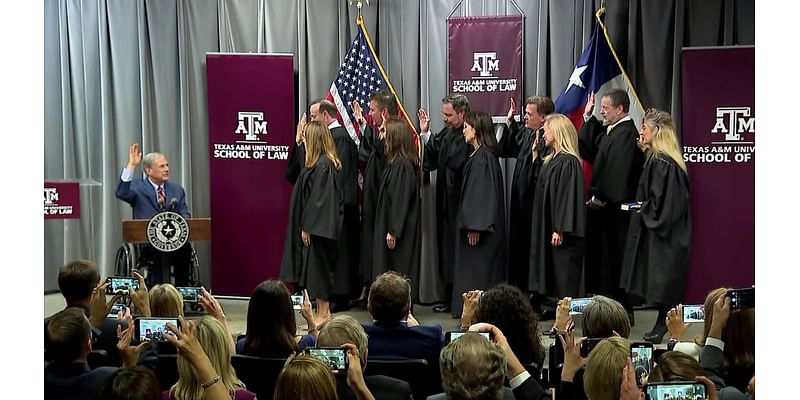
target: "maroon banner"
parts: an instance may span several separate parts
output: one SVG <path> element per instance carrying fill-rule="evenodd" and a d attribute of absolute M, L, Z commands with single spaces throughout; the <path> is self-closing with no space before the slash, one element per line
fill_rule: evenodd
<path fill-rule="evenodd" d="M 702 303 L 709 290 L 720 287 L 748 287 L 754 284 L 755 242 L 755 96 L 754 47 L 684 49 L 682 55 L 682 131 L 684 155 L 689 175 L 692 222 L 692 237 L 688 274 L 684 297 L 685 303 Z"/>
<path fill-rule="evenodd" d="M 472 109 L 486 112 L 502 121 L 506 118 L 510 98 L 514 98 L 518 105 L 522 104 L 522 56 L 523 15 L 475 17 L 448 17 L 448 93 L 461 93 L 469 98 Z"/>
<path fill-rule="evenodd" d="M 248 296 L 263 279 L 278 278 L 288 216 L 288 208 L 292 187 L 284 178 L 289 152 L 294 139 L 294 75 L 292 55 L 245 54 L 218 54 L 210 53 L 206 55 L 207 67 L 210 167 L 211 245 L 212 288 L 216 294 Z"/>
<path fill-rule="evenodd" d="M 80 188 L 78 182 L 44 182 L 44 219 L 76 219 L 80 218 Z"/>

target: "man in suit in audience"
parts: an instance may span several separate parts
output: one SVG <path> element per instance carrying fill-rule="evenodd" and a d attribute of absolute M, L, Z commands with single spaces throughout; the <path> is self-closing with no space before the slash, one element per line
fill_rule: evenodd
<path fill-rule="evenodd" d="M 44 376 L 44 394 L 46 399 L 68 399 L 73 400 L 94 399 L 94 392 L 119 368 L 115 367 L 99 367 L 93 370 L 89 366 L 87 362 L 88 355 L 92 350 L 92 340 L 91 325 L 82 308 L 76 307 L 70 307 L 52 316 L 47 327 L 46 335 L 50 338 L 50 349 L 54 361 L 45 367 Z M 128 330 L 122 332 L 118 345 L 123 367 L 132 367 L 136 365 L 140 354 L 144 348 L 148 347 L 146 342 L 134 347 L 129 346 L 132 332 Z M 150 355 L 141 360 L 155 360 L 154 348 L 150 347 L 145 352 L 150 351 Z M 155 370 L 155 363 L 150 366 Z"/>
<path fill-rule="evenodd" d="M 368 364 L 367 360 L 368 352 L 368 337 L 360 323 L 351 316 L 339 315 L 325 324 L 317 339 L 317 345 L 321 347 L 339 347 L 346 343 L 351 343 L 357 347 L 361 362 L 362 370 L 366 371 Z M 388 399 L 407 400 L 411 398 L 411 390 L 408 382 L 382 375 L 364 376 L 365 384 L 376 399 Z M 346 381 L 347 376 L 337 376 L 337 390 L 339 399 L 352 399 L 356 398 Z"/>
<path fill-rule="evenodd" d="M 413 317 L 410 312 L 411 304 L 411 287 L 408 281 L 397 273 L 391 271 L 379 275 L 374 281 L 371 286 L 368 298 L 368 311 L 375 322 L 371 325 L 364 325 L 364 329 L 369 336 L 369 352 L 374 357 L 388 357 L 422 359 L 426 359 L 431 367 L 438 367 L 439 354 L 444 344 L 444 337 L 441 325 L 420 325 Z"/>

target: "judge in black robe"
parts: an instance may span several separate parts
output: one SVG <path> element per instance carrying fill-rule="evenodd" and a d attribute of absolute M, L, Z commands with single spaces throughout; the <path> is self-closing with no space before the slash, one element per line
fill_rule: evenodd
<path fill-rule="evenodd" d="M 509 126 L 500 143 L 501 149 L 501 157 L 510 158 L 516 158 L 511 187 L 509 203 L 509 282 L 515 285 L 523 291 L 529 290 L 528 283 L 528 275 L 529 269 L 533 203 L 537 180 L 542 164 L 542 159 L 545 153 L 545 146 L 541 130 L 545 117 L 554 112 L 554 104 L 550 98 L 539 96 L 532 96 L 526 101 L 525 114 L 525 126 L 521 128 L 513 117 L 516 112 L 513 98 L 509 112 Z M 532 156 L 532 147 L 536 141 L 537 158 Z M 540 139 L 535 141 L 537 134 Z"/>
<path fill-rule="evenodd" d="M 533 290 L 546 295 L 561 298 L 568 296 L 578 296 L 583 262 L 586 215 L 585 205 L 584 180 L 581 162 L 577 155 L 577 133 L 571 121 L 561 113 L 548 116 L 544 126 L 546 146 L 553 151 L 546 158 L 537 181 L 533 205 L 533 221 L 532 225 L 529 286 Z"/>
<path fill-rule="evenodd" d="M 651 109 L 647 111 L 642 130 L 642 142 L 650 147 L 637 190 L 636 201 L 641 203 L 641 209 L 631 211 L 628 238 L 622 269 L 621 286 L 629 292 L 659 306 L 660 317 L 656 321 L 656 325 L 651 332 L 666 331 L 665 318 L 670 306 L 681 303 L 688 269 L 689 249 L 691 238 L 691 222 L 689 204 L 689 181 L 673 120 L 666 112 Z"/>
<path fill-rule="evenodd" d="M 384 141 L 371 125 L 365 124 L 363 129 L 363 133 L 359 147 L 359 160 L 365 163 L 363 179 L 362 224 L 362 237 L 360 253 L 360 274 L 363 285 L 368 287 L 374 278 L 373 271 L 373 263 L 374 253 L 373 249 L 375 217 L 378 206 L 378 199 L 381 188 L 381 183 L 387 163 L 384 151 Z"/>
<path fill-rule="evenodd" d="M 604 95 L 602 99 L 605 124 L 594 117 L 590 116 L 579 132 L 580 157 L 592 163 L 592 176 L 588 195 L 589 199 L 587 217 L 585 267 L 586 293 L 609 295 L 624 304 L 632 317 L 632 307 L 623 291 L 619 287 L 620 272 L 630 216 L 626 212 L 621 210 L 621 205 L 634 200 L 643 162 L 643 156 L 637 145 L 638 132 L 634 123 L 628 115 L 629 101 L 627 93 L 617 90 L 612 90 Z M 590 113 L 594 106 L 594 97 L 587 104 L 586 110 Z"/>
<path fill-rule="evenodd" d="M 389 270 L 399 272 L 411 280 L 412 294 L 412 301 L 418 300 L 418 288 L 421 247 L 420 212 L 421 204 L 418 169 L 419 161 L 417 146 L 406 122 L 398 118 L 390 118 L 386 123 L 386 155 L 389 163 L 383 174 L 379 190 L 372 245 L 373 252 L 372 273 L 373 279 Z"/>
<path fill-rule="evenodd" d="M 359 277 L 360 219 L 358 203 L 358 148 L 353 139 L 349 136 L 348 131 L 334 119 L 329 126 L 334 142 L 337 154 L 341 162 L 340 178 L 344 209 L 342 230 L 339 240 L 337 241 L 338 249 L 337 263 L 334 276 L 333 294 L 345 303 L 360 290 L 361 286 Z"/>
<path fill-rule="evenodd" d="M 471 290 L 490 288 L 506 279 L 506 238 L 503 176 L 496 153 L 498 146 L 494 135 L 492 121 L 486 112 L 471 112 L 466 115 L 464 133 L 465 139 L 473 150 L 464 168 L 463 182 L 457 216 L 458 227 L 454 258 L 455 264 L 451 312 L 454 317 L 460 317 L 463 306 L 462 294 Z"/>
<path fill-rule="evenodd" d="M 305 129 L 305 143 L 318 142 L 309 146 L 313 154 L 307 156 L 312 160 L 316 157 L 316 162 L 309 168 L 304 166 L 299 175 L 292 192 L 284 251 L 281 263 L 280 277 L 283 281 L 293 283 L 308 290 L 310 297 L 317 299 L 318 311 L 318 319 L 323 320 L 330 317 L 329 300 L 333 290 L 333 273 L 336 267 L 338 247 L 336 243 L 342 229 L 343 211 L 342 193 L 340 183 L 338 157 L 335 161 L 330 158 L 336 156 L 335 149 L 328 129 L 321 122 L 311 122 Z M 303 239 L 303 232 L 308 233 L 308 241 Z"/>

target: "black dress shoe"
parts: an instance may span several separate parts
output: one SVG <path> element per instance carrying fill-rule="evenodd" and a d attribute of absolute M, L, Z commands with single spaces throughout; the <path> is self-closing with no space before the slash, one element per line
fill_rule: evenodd
<path fill-rule="evenodd" d="M 654 344 L 660 344 L 663 338 L 667 331 L 667 327 L 657 327 L 655 330 L 642 336 L 643 339 Z"/>
<path fill-rule="evenodd" d="M 444 304 L 440 304 L 433 307 L 433 312 L 438 313 L 450 313 L 452 308 L 448 305 Z"/>

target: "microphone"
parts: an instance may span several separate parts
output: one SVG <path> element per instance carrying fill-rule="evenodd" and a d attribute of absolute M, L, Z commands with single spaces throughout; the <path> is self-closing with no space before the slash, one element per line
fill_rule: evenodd
<path fill-rule="evenodd" d="M 178 201 L 177 199 L 173 197 L 173 198 L 170 199 L 170 205 L 169 209 L 170 211 L 174 211 L 177 205 Z"/>

